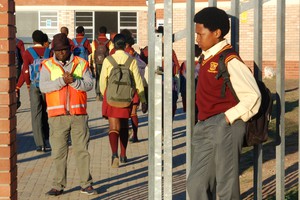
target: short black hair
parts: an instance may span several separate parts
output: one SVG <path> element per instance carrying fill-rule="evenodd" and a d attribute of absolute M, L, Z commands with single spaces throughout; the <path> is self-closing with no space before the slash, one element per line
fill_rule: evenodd
<path fill-rule="evenodd" d="M 43 43 L 49 42 L 49 39 L 47 34 L 45 32 L 43 35 Z"/>
<path fill-rule="evenodd" d="M 160 34 L 164 35 L 164 26 L 158 26 L 157 31 L 157 33 L 162 33 Z"/>
<path fill-rule="evenodd" d="M 42 45 L 43 45 L 44 41 L 44 34 L 43 32 L 39 30 L 35 30 L 32 34 L 32 37 L 33 41 Z"/>
<path fill-rule="evenodd" d="M 79 33 L 83 33 L 84 31 L 84 27 L 82 26 L 78 26 L 76 29 L 76 33 L 78 34 Z"/>
<path fill-rule="evenodd" d="M 105 26 L 101 26 L 99 29 L 99 33 L 105 33 L 106 35 L 107 31 L 107 28 Z"/>
<path fill-rule="evenodd" d="M 207 7 L 195 14 L 194 18 L 194 22 L 199 24 L 203 24 L 205 28 L 209 29 L 210 31 L 214 31 L 218 29 L 222 30 L 221 31 L 221 36 L 222 38 L 228 33 L 230 28 L 229 21 L 229 17 L 225 11 L 220 9 L 216 7 Z"/>
<path fill-rule="evenodd" d="M 113 40 L 114 46 L 116 50 L 122 49 L 123 50 L 125 49 L 126 45 L 126 40 L 124 35 L 122 34 L 116 34 Z"/>
<path fill-rule="evenodd" d="M 122 36 L 123 34 L 125 38 L 125 42 L 131 46 L 135 43 L 134 39 L 132 35 L 132 32 L 131 31 L 127 29 L 123 29 L 121 32 Z"/>

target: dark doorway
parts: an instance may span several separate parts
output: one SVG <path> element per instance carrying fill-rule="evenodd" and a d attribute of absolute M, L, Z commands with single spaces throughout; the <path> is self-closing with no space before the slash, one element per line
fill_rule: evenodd
<path fill-rule="evenodd" d="M 118 33 L 118 13 L 116 12 L 95 12 L 95 27 L 94 29 L 95 33 L 95 37 L 99 36 L 98 35 L 98 33 L 99 27 L 104 26 L 106 26 L 108 34 L 112 32 Z"/>

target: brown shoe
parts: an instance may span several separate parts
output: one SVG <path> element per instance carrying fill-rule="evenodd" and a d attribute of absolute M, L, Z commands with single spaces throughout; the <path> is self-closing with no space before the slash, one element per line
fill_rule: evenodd
<path fill-rule="evenodd" d="M 87 186 L 89 187 L 83 188 L 82 187 L 80 192 L 84 194 L 91 195 L 97 194 L 97 191 L 91 186 Z"/>
<path fill-rule="evenodd" d="M 53 188 L 51 190 L 46 193 L 46 195 L 53 196 L 58 196 L 62 194 L 63 194 L 63 190 L 57 190 Z"/>

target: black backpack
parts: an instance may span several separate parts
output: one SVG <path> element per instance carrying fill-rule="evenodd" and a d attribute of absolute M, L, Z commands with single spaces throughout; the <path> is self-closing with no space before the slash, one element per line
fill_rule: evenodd
<path fill-rule="evenodd" d="M 258 113 L 251 118 L 246 122 L 246 132 L 244 142 L 244 146 L 251 146 L 261 144 L 267 141 L 268 137 L 268 126 L 271 119 L 273 101 L 271 92 L 265 85 L 263 82 L 255 78 L 256 81 L 261 94 L 261 98 L 262 98 L 260 107 Z M 232 49 L 227 49 L 221 53 L 218 64 L 218 74 L 216 75 L 216 79 L 223 78 L 224 80 L 221 93 L 221 97 L 224 98 L 225 95 L 226 85 L 230 90 L 238 102 L 239 100 L 233 88 L 229 78 L 229 75 L 225 61 L 228 54 L 235 51 Z"/>

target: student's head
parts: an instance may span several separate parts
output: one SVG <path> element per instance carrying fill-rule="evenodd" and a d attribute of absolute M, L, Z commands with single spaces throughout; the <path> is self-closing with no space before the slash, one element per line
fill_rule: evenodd
<path fill-rule="evenodd" d="M 79 34 L 83 34 L 84 32 L 84 27 L 82 26 L 78 26 L 76 29 L 76 33 Z"/>
<path fill-rule="evenodd" d="M 43 46 L 47 48 L 49 47 L 50 43 L 48 36 L 45 32 L 43 35 Z"/>
<path fill-rule="evenodd" d="M 105 26 L 101 26 L 99 29 L 99 33 L 103 33 L 106 34 L 107 32 L 107 28 Z"/>
<path fill-rule="evenodd" d="M 66 34 L 68 37 L 69 32 L 68 28 L 64 26 L 62 28 L 61 26 L 60 32 Z"/>
<path fill-rule="evenodd" d="M 196 13 L 194 17 L 194 21 L 196 24 L 196 32 L 197 36 L 196 41 L 201 49 L 205 51 L 207 50 L 219 42 L 224 39 L 224 37 L 229 31 L 230 26 L 229 25 L 229 18 L 225 11 L 217 8 L 215 7 L 207 7 Z"/>
<path fill-rule="evenodd" d="M 116 34 L 113 40 L 114 46 L 116 50 L 124 50 L 126 46 L 126 40 L 124 36 L 125 35 L 120 34 Z"/>
<path fill-rule="evenodd" d="M 52 39 L 54 53 L 57 60 L 64 62 L 69 58 L 70 54 L 70 45 L 69 40 L 65 34 L 61 33 L 54 35 L 53 40 Z"/>
<path fill-rule="evenodd" d="M 35 30 L 32 34 L 32 38 L 34 43 L 36 44 L 40 44 L 43 45 L 44 41 L 44 34 L 43 32 L 39 30 Z"/>
<path fill-rule="evenodd" d="M 135 43 L 134 39 L 132 35 L 132 32 L 131 31 L 127 29 L 123 29 L 121 32 L 122 35 L 124 35 L 126 44 L 129 44 L 127 45 L 131 46 Z"/>

